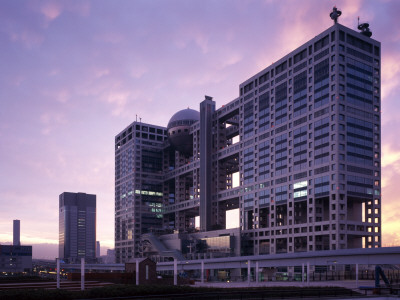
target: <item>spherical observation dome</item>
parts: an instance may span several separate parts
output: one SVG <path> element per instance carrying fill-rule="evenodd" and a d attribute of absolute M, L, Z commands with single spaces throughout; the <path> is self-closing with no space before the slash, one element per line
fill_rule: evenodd
<path fill-rule="evenodd" d="M 189 156 L 192 152 L 193 146 L 193 141 L 192 137 L 189 132 L 191 125 L 200 120 L 200 113 L 195 110 L 187 108 L 183 110 L 179 111 L 172 116 L 167 126 L 168 136 L 171 145 L 178 151 Z"/>

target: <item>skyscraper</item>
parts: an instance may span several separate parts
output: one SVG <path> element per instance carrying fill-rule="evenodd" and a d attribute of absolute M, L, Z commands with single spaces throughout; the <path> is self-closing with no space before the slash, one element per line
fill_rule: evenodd
<path fill-rule="evenodd" d="M 218 109 L 210 96 L 200 103 L 200 113 L 187 109 L 180 111 L 173 116 L 166 128 L 135 121 L 115 137 L 116 188 L 115 193 L 116 223 L 116 262 L 122 262 L 133 256 L 171 257 L 176 255 L 166 250 L 177 250 L 187 258 L 211 255 L 233 255 L 227 249 L 239 244 L 241 254 L 270 254 L 328 250 L 381 246 L 381 206 L 380 65 L 380 43 L 372 38 L 368 24 L 360 24 L 358 32 L 337 23 L 338 10 L 331 13 L 334 25 L 239 85 L 239 97 Z M 227 212 L 239 210 L 238 233 L 228 229 Z"/>
<path fill-rule="evenodd" d="M 81 193 L 76 193 L 64 192 L 59 197 L 59 257 L 65 261 L 71 263 L 75 263 L 80 262 L 80 258 L 84 258 L 88 261 L 94 261 L 96 257 L 96 195 Z"/>

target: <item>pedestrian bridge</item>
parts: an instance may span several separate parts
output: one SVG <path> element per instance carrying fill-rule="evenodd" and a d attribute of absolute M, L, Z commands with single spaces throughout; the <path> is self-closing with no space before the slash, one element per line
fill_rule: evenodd
<path fill-rule="evenodd" d="M 253 268 L 257 264 L 259 268 L 265 267 L 299 266 L 306 264 L 311 266 L 320 265 L 357 265 L 380 265 L 385 264 L 396 265 L 400 265 L 400 247 L 383 247 L 381 248 L 373 248 L 351 249 L 322 251 L 304 252 L 283 254 L 229 257 L 218 258 L 199 260 L 191 260 L 177 261 L 180 270 L 198 270 L 202 269 L 202 263 L 205 269 L 227 269 L 248 268 L 250 263 Z M 161 262 L 157 263 L 157 271 L 174 271 L 174 261 L 170 262 Z"/>

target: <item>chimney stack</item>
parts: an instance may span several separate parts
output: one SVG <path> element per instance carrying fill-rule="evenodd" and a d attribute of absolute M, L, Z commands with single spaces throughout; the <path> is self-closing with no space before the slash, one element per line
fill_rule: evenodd
<path fill-rule="evenodd" d="M 20 246 L 20 220 L 13 220 L 13 245 L 16 246 Z"/>

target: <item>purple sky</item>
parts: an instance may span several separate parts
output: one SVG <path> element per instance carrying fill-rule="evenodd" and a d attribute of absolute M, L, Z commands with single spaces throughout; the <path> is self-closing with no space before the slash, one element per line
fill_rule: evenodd
<path fill-rule="evenodd" d="M 370 23 L 374 38 L 382 42 L 383 198 L 383 245 L 400 245 L 400 200 L 400 140 L 398 136 L 400 108 L 396 95 L 400 94 L 400 1 L 328 1 L 262 0 L 142 1 L 24 1 L 2 0 L 0 7 L 0 243 L 12 242 L 12 219 L 21 219 L 21 240 L 23 244 L 58 243 L 58 195 L 65 191 L 97 194 L 97 238 L 105 247 L 112 248 L 114 243 L 114 137 L 135 119 L 136 114 L 141 117 L 143 122 L 166 126 L 170 117 L 177 111 L 188 107 L 197 109 L 205 94 L 213 96 L 218 108 L 237 97 L 239 84 L 332 25 L 329 13 L 335 4 L 343 13 L 338 22 L 353 29 L 357 24 L 357 16 Z M 34 257 L 51 257 L 43 252 L 34 252 Z"/>

